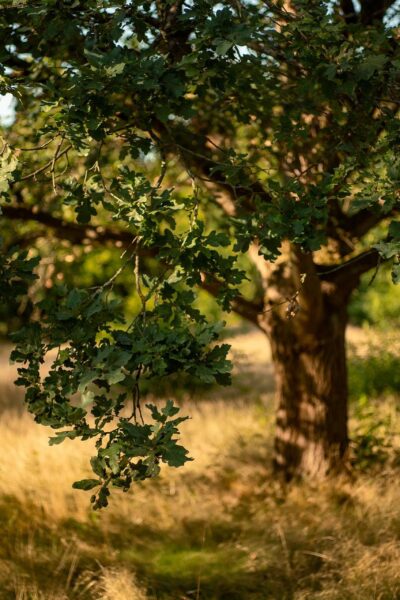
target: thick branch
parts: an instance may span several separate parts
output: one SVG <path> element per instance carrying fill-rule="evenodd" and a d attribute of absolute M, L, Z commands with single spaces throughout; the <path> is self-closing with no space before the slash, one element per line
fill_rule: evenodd
<path fill-rule="evenodd" d="M 373 21 L 377 20 L 381 21 L 390 7 L 394 4 L 396 0 L 363 0 L 362 4 L 361 13 L 361 21 L 364 25 L 368 25 L 373 23 Z"/>
<path fill-rule="evenodd" d="M 376 20 L 381 22 L 389 8 L 394 4 L 396 0 L 361 0 L 361 12 L 357 13 L 353 0 L 340 0 L 340 6 L 347 24 L 351 24 L 360 22 L 364 25 L 371 25 Z"/>
<path fill-rule="evenodd" d="M 373 211 L 370 209 L 364 209 L 352 216 L 346 218 L 343 225 L 343 229 L 348 232 L 350 236 L 355 238 L 360 239 L 367 233 L 381 222 L 389 218 L 395 214 L 399 207 L 395 207 L 390 213 L 384 214 L 383 212 Z"/>
<path fill-rule="evenodd" d="M 301 290 L 300 298 L 300 302 L 307 311 L 314 313 L 316 323 L 321 315 L 322 307 L 322 296 L 320 283 L 316 269 L 316 266 L 313 261 L 313 256 L 311 252 L 303 252 L 296 244 L 291 244 L 291 260 L 296 290 Z"/>
<path fill-rule="evenodd" d="M 87 225 L 81 225 L 58 218 L 44 211 L 37 211 L 30 207 L 24 206 L 18 206 L 4 205 L 1 207 L 2 215 L 12 220 L 32 221 L 53 229 L 57 237 L 79 244 L 83 243 L 85 240 L 98 243 L 104 243 L 112 241 L 116 242 L 120 242 L 124 245 L 130 244 L 133 239 L 133 234 L 127 231 L 119 231 L 99 226 Z"/>
<path fill-rule="evenodd" d="M 358 286 L 360 278 L 363 274 L 378 266 L 381 260 L 379 253 L 374 249 L 370 249 L 341 264 L 332 266 L 322 265 L 317 265 L 317 270 L 320 280 L 335 284 L 340 292 L 347 293 L 352 291 Z"/>
<path fill-rule="evenodd" d="M 260 322 L 258 318 L 263 309 L 263 304 L 249 301 L 239 295 L 232 300 L 231 305 L 232 310 L 242 317 L 258 326 Z M 219 295 L 221 288 L 221 284 L 215 280 L 210 280 L 210 278 L 205 278 L 201 285 L 201 287 L 215 297 Z"/>
<path fill-rule="evenodd" d="M 355 23 L 358 21 L 356 10 L 352 0 L 341 0 L 340 4 L 346 23 L 350 24 Z"/>
<path fill-rule="evenodd" d="M 156 0 L 156 4 L 160 34 L 159 42 L 160 48 L 165 50 L 168 55 L 169 63 L 178 63 L 191 49 L 189 38 L 192 28 L 187 21 L 182 22 L 180 18 L 182 14 L 183 0 L 170 1 L 162 0 Z"/>
<path fill-rule="evenodd" d="M 162 123 L 156 122 L 155 127 L 159 140 L 165 147 L 170 149 L 179 156 L 187 170 L 215 191 L 222 191 L 229 195 L 232 204 L 229 210 L 232 214 L 234 208 L 236 213 L 241 211 L 253 212 L 255 207 L 254 200 L 256 196 L 269 203 L 271 199 L 270 195 L 255 177 L 252 181 L 243 167 L 243 177 L 244 183 L 234 184 L 229 181 L 225 173 L 226 168 L 231 166 L 221 150 L 217 158 L 207 145 L 207 139 L 203 136 L 194 134 L 190 130 L 180 127 L 167 130 Z"/>
<path fill-rule="evenodd" d="M 133 249 L 134 234 L 127 231 L 119 231 L 101 226 L 85 225 L 81 225 L 61 219 L 43 211 L 34 211 L 32 208 L 24 206 L 15 207 L 15 206 L 6 205 L 1 207 L 2 215 L 11 220 L 33 221 L 53 230 L 56 236 L 60 239 L 67 240 L 74 244 L 92 243 L 103 244 L 110 242 L 119 242 L 123 247 L 132 246 Z M 262 311 L 262 304 L 253 303 L 245 299 L 238 295 L 232 302 L 232 310 L 244 318 L 256 324 L 257 324 L 257 315 Z M 219 282 L 210 280 L 210 277 L 206 276 L 200 286 L 214 296 L 218 296 L 221 289 Z M 153 250 L 140 247 L 140 256 L 154 258 L 157 253 Z"/>
<path fill-rule="evenodd" d="M 399 202 L 389 212 L 385 213 L 378 206 L 373 209 L 369 208 L 363 209 L 353 215 L 349 216 L 344 213 L 336 200 L 332 199 L 330 205 L 330 219 L 328 223 L 326 232 L 329 238 L 337 242 L 339 254 L 344 257 L 350 254 L 354 251 L 355 245 L 360 240 L 372 229 L 384 221 L 398 214 L 400 207 Z"/>

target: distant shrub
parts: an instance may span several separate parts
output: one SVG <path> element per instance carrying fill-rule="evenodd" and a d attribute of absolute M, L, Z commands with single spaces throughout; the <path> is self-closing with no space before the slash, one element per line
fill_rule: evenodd
<path fill-rule="evenodd" d="M 368 273 L 363 276 L 359 287 L 354 293 L 349 308 L 350 323 L 360 326 L 366 324 L 374 325 L 382 329 L 389 329 L 397 322 L 400 314 L 400 288 L 392 284 L 389 265 L 382 265 L 371 284 L 372 274 Z"/>
<path fill-rule="evenodd" d="M 358 341 L 355 345 L 350 344 L 348 349 L 349 355 L 348 366 L 349 388 L 351 403 L 352 426 L 351 437 L 352 463 L 357 470 L 366 471 L 372 468 L 382 466 L 389 460 L 393 459 L 397 460 L 398 452 L 393 445 L 393 424 L 392 420 L 396 418 L 396 409 L 388 411 L 388 404 L 383 396 L 392 396 L 400 393 L 400 346 L 398 338 L 390 334 L 371 330 L 364 333 L 363 339 Z"/>
<path fill-rule="evenodd" d="M 355 420 L 355 426 L 352 433 L 351 439 L 352 461 L 357 470 L 365 471 L 376 466 L 385 464 L 390 457 L 393 450 L 391 436 L 390 437 L 391 420 L 389 415 L 380 415 L 373 403 L 365 396 L 361 396 L 356 404 L 353 408 L 353 416 Z"/>
<path fill-rule="evenodd" d="M 386 393 L 400 393 L 400 358 L 398 354 L 395 350 L 393 352 L 382 347 L 372 347 L 367 355 L 363 356 L 356 354 L 350 348 L 350 354 L 348 366 L 350 399 L 357 400 L 364 396 L 368 398 L 379 396 Z"/>

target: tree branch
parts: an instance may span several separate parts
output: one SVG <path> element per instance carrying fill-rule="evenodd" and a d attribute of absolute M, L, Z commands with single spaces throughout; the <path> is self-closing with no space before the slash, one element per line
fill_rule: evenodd
<path fill-rule="evenodd" d="M 390 212 L 385 214 L 385 213 L 368 209 L 363 209 L 351 216 L 344 218 L 340 228 L 347 233 L 352 239 L 359 240 L 381 222 L 392 217 L 397 214 L 400 208 L 400 204 L 394 206 Z"/>
<path fill-rule="evenodd" d="M 133 234 L 127 231 L 119 231 L 100 226 L 86 225 L 81 225 L 58 218 L 44 211 L 36 210 L 30 207 L 24 206 L 20 206 L 2 205 L 1 210 L 3 216 L 12 220 L 33 221 L 50 228 L 54 230 L 57 237 L 64 239 L 76 244 L 83 244 L 85 240 L 98 243 L 104 243 L 112 241 L 117 242 L 122 242 L 123 245 L 130 244 L 133 238 Z"/>
<path fill-rule="evenodd" d="M 235 184 L 229 182 L 223 168 L 231 165 L 223 157 L 215 158 L 206 143 L 207 138 L 196 134 L 182 127 L 176 127 L 172 129 L 167 128 L 160 122 L 155 123 L 156 135 L 159 143 L 172 150 L 180 157 L 185 167 L 201 181 L 212 186 L 214 191 L 222 190 L 229 195 L 233 204 L 229 209 L 230 213 L 243 211 L 248 212 L 254 211 L 254 197 L 258 197 L 269 203 L 271 199 L 270 195 L 258 180 Z M 247 176 L 243 167 L 243 180 Z"/>
<path fill-rule="evenodd" d="M 317 272 L 321 281 L 332 283 L 343 293 L 347 293 L 352 291 L 358 286 L 360 278 L 363 274 L 378 266 L 381 261 L 381 257 L 376 249 L 370 249 L 341 264 L 329 266 L 325 265 L 317 265 Z"/>
<path fill-rule="evenodd" d="M 180 18 L 181 17 L 184 0 L 167 1 L 165 0 L 156 0 L 156 5 L 160 34 L 159 42 L 161 47 L 166 50 L 170 63 L 177 63 L 191 50 L 191 46 L 189 40 L 190 33 L 192 32 L 192 27 L 187 21 L 183 22 Z"/>
<path fill-rule="evenodd" d="M 341 0 L 340 4 L 346 23 L 350 24 L 355 23 L 357 22 L 358 18 L 356 10 L 352 0 Z"/>
<path fill-rule="evenodd" d="M 231 305 L 232 310 L 247 320 L 259 326 L 259 322 L 258 318 L 264 308 L 262 302 L 252 302 L 239 295 L 232 300 Z M 216 298 L 219 294 L 221 289 L 221 285 L 217 280 L 213 280 L 207 277 L 206 277 L 200 287 Z"/>
<path fill-rule="evenodd" d="M 291 244 L 291 260 L 295 282 L 296 291 L 301 291 L 300 297 L 302 303 L 308 310 L 314 314 L 317 323 L 322 310 L 322 298 L 320 282 L 318 276 L 312 253 L 302 251 L 299 246 L 295 244 Z"/>
<path fill-rule="evenodd" d="M 362 5 L 360 17 L 361 21 L 364 25 L 368 25 L 372 24 L 375 19 L 381 21 L 390 7 L 394 4 L 396 0 L 363 0 Z"/>
<path fill-rule="evenodd" d="M 2 215 L 11 220 L 33 221 L 53 230 L 58 238 L 67 240 L 74 244 L 95 243 L 99 244 L 111 242 L 119 242 L 123 247 L 133 246 L 134 234 L 127 231 L 120 231 L 100 226 L 86 225 L 81 225 L 58 218 L 44 211 L 35 211 L 32 207 L 6 205 L 1 207 Z M 238 295 L 232 302 L 232 310 L 253 323 L 258 324 L 257 316 L 262 310 L 262 303 L 254 303 Z M 206 275 L 201 287 L 214 296 L 218 296 L 222 285 L 216 280 L 212 280 Z M 153 249 L 140 247 L 140 257 L 154 258 L 157 253 Z M 40 237 L 36 235 L 34 239 Z"/>
<path fill-rule="evenodd" d="M 362 209 L 361 211 L 347 218 L 344 224 L 343 229 L 355 238 L 360 239 L 373 228 L 379 224 L 383 220 L 391 216 L 378 212 L 372 211 L 369 209 Z"/>
<path fill-rule="evenodd" d="M 395 0 L 361 0 L 361 12 L 357 13 L 353 0 L 340 0 L 340 6 L 347 24 L 352 24 L 360 22 L 364 25 L 371 25 L 376 20 L 381 22 L 389 8 L 397 1 Z"/>

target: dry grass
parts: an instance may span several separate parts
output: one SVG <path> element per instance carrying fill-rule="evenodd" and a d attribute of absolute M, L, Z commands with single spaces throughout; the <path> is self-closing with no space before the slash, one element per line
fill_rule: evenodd
<path fill-rule="evenodd" d="M 96 591 L 99 595 L 99 599 L 104 600 L 146 600 L 149 598 L 143 588 L 139 586 L 133 574 L 128 569 L 103 569 Z"/>
<path fill-rule="evenodd" d="M 88 494 L 70 489 L 73 481 L 86 475 L 91 445 L 67 440 L 63 445 L 49 448 L 47 430 L 36 425 L 19 409 L 20 397 L 9 385 L 10 372 L 0 371 L 6 382 L 0 390 L 3 409 L 0 427 L 0 599 L 37 600 L 91 599 L 116 600 L 381 600 L 400 599 L 400 490 L 396 482 L 398 475 L 396 437 L 384 461 L 351 479 L 329 481 L 320 486 L 294 485 L 284 489 L 274 480 L 269 468 L 274 406 L 270 385 L 264 379 L 272 373 L 263 339 L 256 334 L 235 338 L 238 377 L 233 388 L 211 402 L 185 398 L 183 410 L 193 418 L 184 425 L 183 440 L 196 460 L 180 470 L 165 470 L 160 479 L 140 485 L 130 494 L 115 493 L 110 508 L 99 514 L 89 510 Z M 391 413 L 386 435 L 397 430 L 400 422 L 391 397 L 387 396 L 372 403 L 378 415 Z"/>

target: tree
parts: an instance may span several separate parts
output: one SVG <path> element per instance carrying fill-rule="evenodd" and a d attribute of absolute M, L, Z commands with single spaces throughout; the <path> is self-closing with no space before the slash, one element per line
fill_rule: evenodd
<path fill-rule="evenodd" d="M 300 475 L 322 476 L 345 465 L 348 450 L 345 333 L 348 301 L 362 274 L 388 259 L 393 261 L 393 282 L 399 281 L 400 224 L 394 220 L 399 208 L 400 163 L 397 152 L 400 139 L 399 103 L 400 67 L 395 2 L 362 0 L 360 12 L 350 1 L 286 0 L 257 1 L 167 0 L 131 2 L 124 0 L 38 0 L 12 3 L 0 12 L 2 77 L 0 90 L 16 98 L 16 121 L 6 132 L 2 156 L 2 209 L 6 243 L 11 244 L 10 224 L 30 223 L 21 245 L 32 246 L 44 235 L 73 246 L 113 245 L 124 249 L 116 273 L 94 289 L 70 289 L 54 280 L 36 305 L 36 318 L 14 335 L 17 345 L 12 357 L 23 364 L 18 383 L 26 387 L 27 405 L 37 421 L 58 429 L 54 444 L 67 438 L 97 438 L 98 455 L 91 460 L 96 479 L 78 482 L 77 487 L 100 490 L 91 498 L 96 508 L 106 504 L 110 483 L 127 489 L 133 480 L 157 475 L 160 460 L 177 467 L 187 461 L 187 453 L 176 441 L 179 422 L 171 402 L 162 411 L 152 406 L 153 428 L 139 421 L 140 378 L 186 372 L 207 382 L 229 383 L 227 345 L 213 345 L 219 331 L 196 307 L 196 290 L 203 288 L 216 297 L 223 308 L 232 309 L 261 328 L 271 342 L 279 398 L 274 462 L 285 477 Z M 114 286 L 122 272 L 130 273 L 142 307 L 130 324 L 119 309 Z M 49 375 L 41 377 L 40 366 L 48 349 L 59 348 Z M 243 296 L 243 281 L 252 279 L 253 298 Z M 132 415 L 121 412 L 132 395 Z M 81 391 L 81 406 L 70 399 Z"/>

